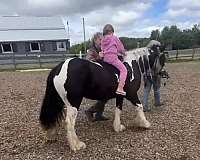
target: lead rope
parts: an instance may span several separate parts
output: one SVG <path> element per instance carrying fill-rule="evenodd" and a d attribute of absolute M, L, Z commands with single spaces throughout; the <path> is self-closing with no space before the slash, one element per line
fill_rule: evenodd
<path fill-rule="evenodd" d="M 153 78 L 150 66 L 148 54 L 147 56 L 147 60 L 148 66 L 150 73 L 151 80 L 153 80 Z"/>

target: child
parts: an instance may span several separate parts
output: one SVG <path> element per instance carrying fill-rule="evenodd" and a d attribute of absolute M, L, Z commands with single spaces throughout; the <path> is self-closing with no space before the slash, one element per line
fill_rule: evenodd
<path fill-rule="evenodd" d="M 108 63 L 113 65 L 114 66 L 120 71 L 120 74 L 119 81 L 120 79 L 116 93 L 122 95 L 126 95 L 126 93 L 123 88 L 124 88 L 126 78 L 127 74 L 127 70 L 123 63 L 118 59 L 118 53 L 120 53 L 126 56 L 124 47 L 120 40 L 114 35 L 114 29 L 112 25 L 108 24 L 104 26 L 103 31 L 103 36 L 104 36 L 101 42 L 101 47 L 103 54 L 103 60 Z"/>

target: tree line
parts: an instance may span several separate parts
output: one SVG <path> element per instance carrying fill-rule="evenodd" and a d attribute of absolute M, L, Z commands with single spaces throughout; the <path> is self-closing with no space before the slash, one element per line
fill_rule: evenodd
<path fill-rule="evenodd" d="M 120 37 L 120 39 L 124 45 L 124 47 L 128 50 L 133 49 L 139 47 L 143 47 L 147 45 L 150 40 L 158 40 L 170 50 L 183 49 L 195 48 L 200 47 L 200 24 L 196 24 L 190 29 L 186 29 L 182 30 L 175 25 L 169 26 L 165 26 L 161 31 L 157 30 L 152 30 L 151 33 L 150 37 L 146 38 L 134 38 L 124 37 Z M 82 44 L 77 44 L 70 47 L 70 53 L 77 54 L 81 51 L 84 53 L 84 43 L 80 43 Z M 86 48 L 89 49 L 90 47 L 91 41 L 90 38 L 87 42 L 86 40 Z"/>
<path fill-rule="evenodd" d="M 167 26 L 163 28 L 164 29 L 160 32 L 159 30 L 153 30 L 151 33 L 150 39 L 158 39 L 161 43 L 166 45 L 168 47 L 173 50 L 178 49 L 186 49 L 200 47 L 200 23 L 199 25 L 195 24 L 191 29 L 186 29 L 182 30 L 180 29 L 175 25 L 173 25 L 170 27 Z"/>

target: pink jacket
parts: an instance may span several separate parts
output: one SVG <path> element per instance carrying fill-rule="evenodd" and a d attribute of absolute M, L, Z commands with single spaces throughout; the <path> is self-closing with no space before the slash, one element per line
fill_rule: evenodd
<path fill-rule="evenodd" d="M 104 37 L 101 42 L 101 50 L 103 51 L 104 55 L 107 54 L 116 54 L 120 53 L 125 54 L 125 50 L 123 45 L 121 41 L 120 42 L 119 38 L 114 35 L 108 35 L 104 36 Z"/>

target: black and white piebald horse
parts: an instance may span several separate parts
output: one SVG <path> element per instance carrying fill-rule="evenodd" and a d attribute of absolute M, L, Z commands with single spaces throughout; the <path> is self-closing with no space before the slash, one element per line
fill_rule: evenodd
<path fill-rule="evenodd" d="M 128 70 L 128 74 L 125 86 L 124 88 L 127 93 L 125 97 L 120 96 L 116 95 L 116 91 L 118 84 L 118 79 L 119 71 L 114 67 L 104 62 L 95 63 L 87 60 L 76 58 L 71 58 L 61 63 L 51 70 L 47 79 L 47 83 L 45 96 L 43 102 L 41 109 L 40 116 L 40 122 L 42 126 L 47 132 L 47 137 L 51 136 L 55 133 L 57 124 L 64 119 L 67 131 L 67 136 L 70 147 L 74 151 L 82 149 L 86 147 L 85 143 L 80 141 L 76 134 L 75 129 L 75 124 L 78 111 L 83 97 L 90 99 L 97 100 L 108 100 L 112 98 L 116 98 L 116 104 L 115 115 L 113 125 L 115 131 L 118 132 L 125 130 L 125 126 L 121 124 L 120 117 L 122 109 L 123 102 L 123 98 L 125 98 L 131 102 L 136 106 L 137 115 L 135 120 L 136 124 L 140 127 L 149 128 L 150 126 L 149 120 L 147 121 L 143 111 L 143 107 L 138 97 L 137 92 L 139 90 L 141 81 L 141 73 L 144 73 L 147 67 L 150 67 L 144 63 L 146 59 L 151 67 L 155 66 L 156 73 L 160 71 L 165 62 L 161 63 L 163 57 L 153 53 L 159 48 L 155 47 L 156 50 L 151 53 L 148 48 L 141 48 L 127 52 L 127 56 L 125 57 L 124 62 Z M 66 108 L 66 111 L 63 110 Z"/>

